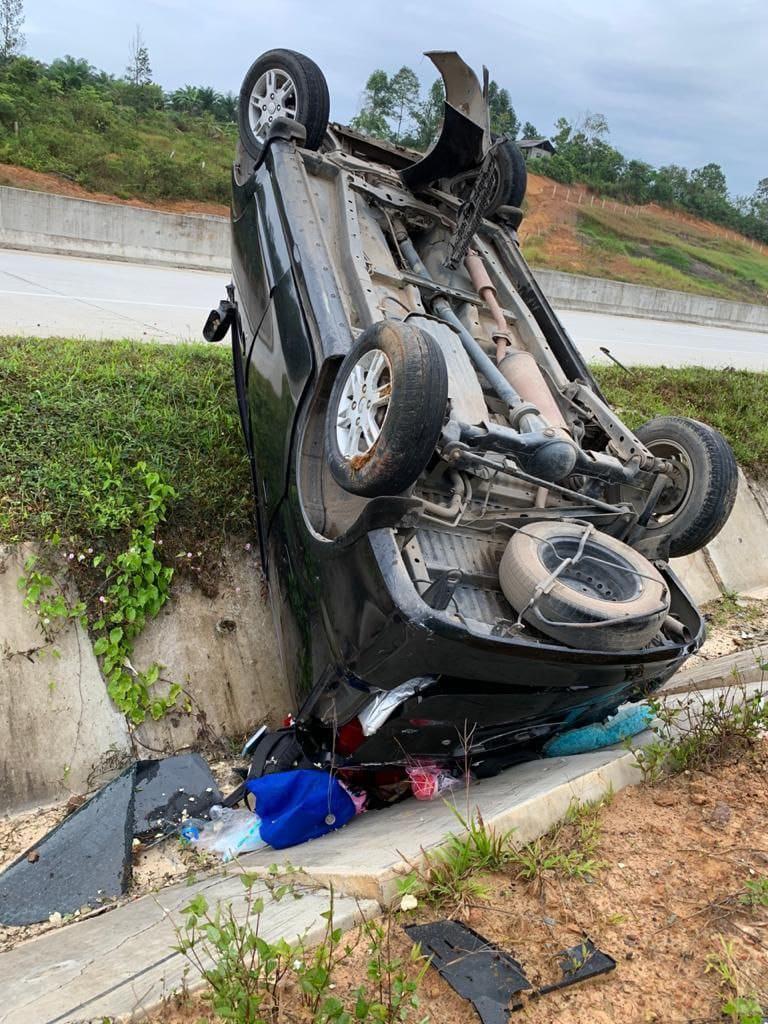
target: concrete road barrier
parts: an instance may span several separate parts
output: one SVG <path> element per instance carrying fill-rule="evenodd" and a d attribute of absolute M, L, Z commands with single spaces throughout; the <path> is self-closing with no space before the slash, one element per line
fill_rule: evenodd
<path fill-rule="evenodd" d="M 229 220 L 218 216 L 168 213 L 146 208 L 80 199 L 54 194 L 0 186 L 0 247 L 55 253 L 211 270 L 229 271 L 230 265 Z"/>
<path fill-rule="evenodd" d="M 656 319 L 733 327 L 753 331 L 768 331 L 768 306 L 720 299 L 680 291 L 644 286 L 602 278 L 597 278 L 544 269 L 535 269 L 537 280 L 551 303 L 558 308 L 580 310 L 598 313 L 626 315 Z"/>

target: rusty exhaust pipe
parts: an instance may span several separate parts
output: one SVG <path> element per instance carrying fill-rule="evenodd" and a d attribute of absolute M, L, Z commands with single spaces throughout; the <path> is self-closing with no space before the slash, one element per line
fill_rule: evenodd
<path fill-rule="evenodd" d="M 537 363 L 531 354 L 517 345 L 513 340 L 496 295 L 496 291 L 481 256 L 471 248 L 463 261 L 473 285 L 480 298 L 488 307 L 494 322 L 492 339 L 496 344 L 496 362 L 501 373 L 523 399 L 535 405 L 550 426 L 568 432 L 568 427 Z"/>

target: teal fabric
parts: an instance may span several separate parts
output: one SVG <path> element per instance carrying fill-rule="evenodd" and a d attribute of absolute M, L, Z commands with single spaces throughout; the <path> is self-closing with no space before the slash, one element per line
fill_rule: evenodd
<path fill-rule="evenodd" d="M 566 731 L 556 736 L 547 742 L 543 749 L 545 756 L 566 756 L 601 749 L 618 743 L 647 729 L 653 718 L 653 713 L 647 704 L 629 704 L 622 708 L 613 716 L 601 723 L 597 723 Z"/>

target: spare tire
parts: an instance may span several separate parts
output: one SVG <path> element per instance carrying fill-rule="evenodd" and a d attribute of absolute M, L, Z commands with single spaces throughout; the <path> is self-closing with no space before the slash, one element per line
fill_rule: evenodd
<path fill-rule="evenodd" d="M 660 416 L 640 426 L 635 434 L 654 456 L 669 460 L 673 468 L 673 482 L 663 491 L 646 530 L 652 533 L 667 532 L 670 537 L 670 556 L 677 557 L 690 554 L 703 547 L 720 532 L 730 515 L 735 501 L 738 481 L 737 464 L 732 450 L 722 434 L 706 424 L 687 417 Z M 647 496 L 626 485 L 621 490 L 621 499 L 641 509 Z"/>
<path fill-rule="evenodd" d="M 303 54 L 287 49 L 274 49 L 261 55 L 248 70 L 241 87 L 238 104 L 238 126 L 243 147 L 254 160 L 259 160 L 273 123 L 278 118 L 287 118 L 301 123 L 306 129 L 305 149 L 316 150 L 320 147 L 327 129 L 329 114 L 329 94 L 326 79 L 317 64 Z"/>
<path fill-rule="evenodd" d="M 585 538 L 586 526 L 572 523 L 541 521 L 527 525 L 516 532 L 507 545 L 499 569 L 501 588 L 507 600 L 524 621 L 545 635 L 570 647 L 597 651 L 630 651 L 645 648 L 658 632 L 669 611 L 669 593 L 661 574 L 645 557 L 619 540 L 594 530 Z M 559 566 L 568 559 L 573 559 L 554 577 Z"/>
<path fill-rule="evenodd" d="M 385 320 L 372 325 L 360 335 L 339 368 L 328 403 L 325 438 L 329 468 L 337 483 L 351 493 L 371 497 L 400 494 L 414 483 L 433 455 L 445 417 L 448 395 L 448 374 L 443 352 L 431 335 L 410 324 Z"/>

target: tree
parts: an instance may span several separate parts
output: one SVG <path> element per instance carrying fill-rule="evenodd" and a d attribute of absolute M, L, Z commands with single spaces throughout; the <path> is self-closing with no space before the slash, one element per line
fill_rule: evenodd
<path fill-rule="evenodd" d="M 369 77 L 366 83 L 361 109 L 351 122 L 351 128 L 373 137 L 391 140 L 392 134 L 387 118 L 392 112 L 392 92 L 389 77 L 383 69 L 376 69 Z"/>
<path fill-rule="evenodd" d="M 130 44 L 130 61 L 126 69 L 127 80 L 134 86 L 142 86 L 150 84 L 152 80 L 152 71 L 148 51 L 142 36 L 140 26 L 137 24 L 135 34 L 132 38 Z M 0 0 L 1 4 L 9 0 Z"/>
<path fill-rule="evenodd" d="M 415 125 L 415 129 L 408 141 L 413 148 L 423 152 L 427 150 L 438 137 L 443 117 L 445 95 L 442 79 L 437 79 L 431 86 L 424 101 L 420 103 L 410 112 Z"/>
<path fill-rule="evenodd" d="M 47 70 L 47 78 L 58 82 L 65 91 L 78 90 L 84 86 L 95 81 L 96 77 L 96 69 L 84 58 L 77 59 L 67 54 L 65 57 L 54 60 Z"/>
<path fill-rule="evenodd" d="M 526 121 L 522 127 L 522 139 L 533 139 L 541 137 L 537 129 L 530 121 Z"/>
<path fill-rule="evenodd" d="M 488 102 L 491 131 L 496 134 L 506 136 L 513 140 L 517 138 L 521 126 L 511 102 L 509 92 L 505 89 L 499 87 L 495 80 L 490 80 L 488 87 Z"/>
<path fill-rule="evenodd" d="M 556 147 L 562 147 L 567 143 L 571 135 L 573 128 L 572 124 L 564 117 L 560 116 L 554 124 L 555 129 L 555 133 L 552 140 Z"/>
<path fill-rule="evenodd" d="M 411 68 L 403 66 L 390 80 L 389 84 L 391 104 L 391 116 L 394 123 L 393 130 L 394 142 L 400 142 L 408 133 L 408 121 L 411 116 L 411 112 L 419 105 L 420 84 L 418 78 Z"/>
<path fill-rule="evenodd" d="M 25 42 L 25 38 L 21 30 L 24 21 L 23 0 L 0 0 L 0 62 L 5 63 L 13 57 L 18 55 L 23 48 Z"/>
<path fill-rule="evenodd" d="M 621 185 L 625 196 L 629 199 L 639 203 L 646 203 L 651 199 L 654 177 L 654 169 L 650 164 L 636 160 L 631 160 L 625 166 L 621 175 Z"/>

